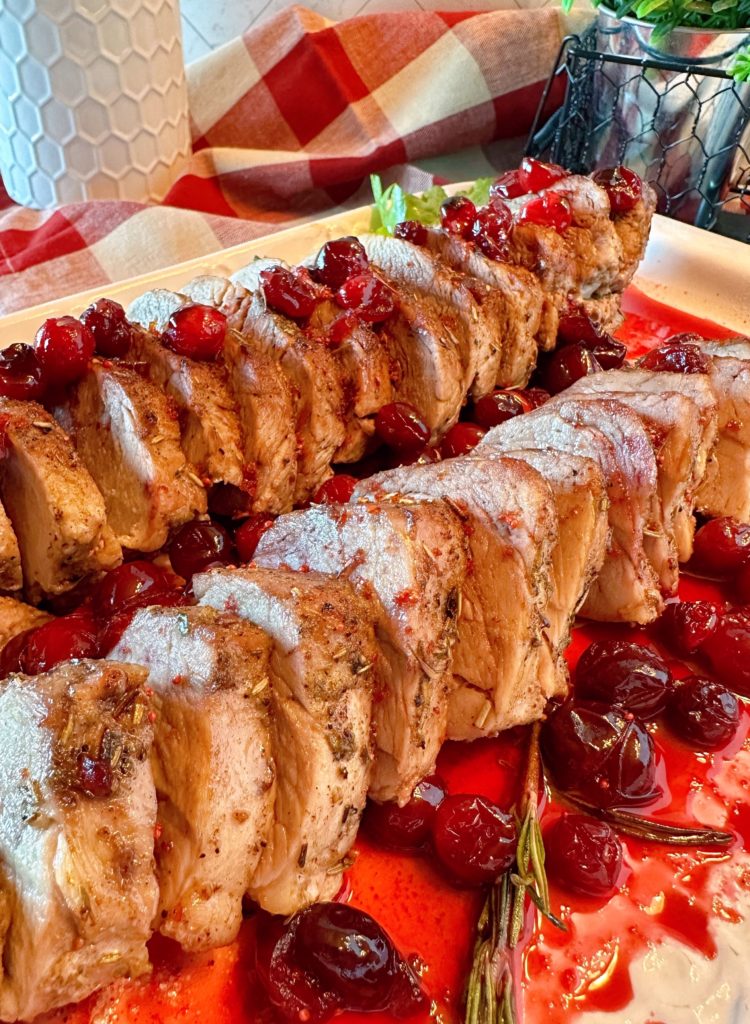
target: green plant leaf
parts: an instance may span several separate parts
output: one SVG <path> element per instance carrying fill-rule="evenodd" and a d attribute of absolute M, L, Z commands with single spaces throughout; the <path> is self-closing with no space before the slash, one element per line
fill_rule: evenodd
<path fill-rule="evenodd" d="M 478 207 L 486 205 L 489 201 L 489 193 L 491 185 L 495 182 L 495 178 L 491 177 L 485 177 L 476 180 L 469 190 L 461 193 L 465 195 Z"/>
<path fill-rule="evenodd" d="M 729 72 L 736 82 L 750 82 L 750 46 L 736 54 L 735 60 Z"/>

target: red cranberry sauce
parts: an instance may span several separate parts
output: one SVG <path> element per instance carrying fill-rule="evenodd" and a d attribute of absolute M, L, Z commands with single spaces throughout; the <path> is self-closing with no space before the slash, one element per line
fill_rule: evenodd
<path fill-rule="evenodd" d="M 15 343 L 0 351 L 0 397 L 21 400 L 43 400 L 45 389 L 42 366 L 34 348 L 30 345 Z"/>
<path fill-rule="evenodd" d="M 216 359 L 223 348 L 226 332 L 226 316 L 220 311 L 210 306 L 199 304 L 193 304 L 182 307 L 173 313 L 161 337 L 162 344 L 179 354 L 200 361 L 210 361 Z"/>

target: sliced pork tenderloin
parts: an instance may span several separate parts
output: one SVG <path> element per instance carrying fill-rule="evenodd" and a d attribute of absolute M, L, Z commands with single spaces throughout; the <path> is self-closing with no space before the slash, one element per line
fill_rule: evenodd
<path fill-rule="evenodd" d="M 378 612 L 372 599 L 357 593 L 348 581 L 320 574 L 253 568 L 216 570 L 193 577 L 193 588 L 200 603 L 240 617 L 264 630 L 273 639 L 270 679 L 272 745 L 276 754 L 276 788 L 273 826 L 249 891 L 262 907 L 273 913 L 289 914 L 314 901 L 331 899 L 338 890 L 366 800 L 372 763 L 371 723 L 373 692 L 380 692 L 378 653 L 372 625 Z"/>
<path fill-rule="evenodd" d="M 623 407 L 609 401 L 603 402 L 598 408 L 591 403 L 570 400 L 551 408 L 547 406 L 508 421 L 488 432 L 478 449 L 497 440 L 503 449 L 533 448 L 565 452 L 594 459 L 602 472 L 609 502 L 610 546 L 601 572 L 590 588 L 581 610 L 584 616 L 603 621 L 650 622 L 661 613 L 663 606 L 656 573 L 646 553 L 644 528 L 649 530 L 657 481 L 654 451 L 637 417 L 620 415 Z"/>
<path fill-rule="evenodd" d="M 251 623 L 210 608 L 151 608 L 138 611 L 108 658 L 146 667 L 156 713 L 152 762 L 158 802 L 158 838 L 155 849 L 160 898 L 157 928 L 189 950 L 223 946 L 235 940 L 242 920 L 242 898 L 249 890 L 262 853 L 271 833 L 276 792 L 270 716 L 272 683 L 270 663 L 271 638 Z"/>
<path fill-rule="evenodd" d="M 12 592 L 20 590 L 22 586 L 22 580 L 21 557 L 17 539 L 4 507 L 0 503 L 0 592 Z"/>
<path fill-rule="evenodd" d="M 332 573 L 347 578 L 362 594 L 374 596 L 379 604 L 376 632 L 381 652 L 383 689 L 374 711 L 377 750 L 370 791 L 374 799 L 407 802 L 416 783 L 431 772 L 446 733 L 449 692 L 451 688 L 451 654 L 456 635 L 460 597 L 466 574 L 466 535 L 462 524 L 445 502 L 408 499 L 349 505 L 322 505 L 281 517 L 261 538 L 253 559 L 260 565 Z"/>
<path fill-rule="evenodd" d="M 18 634 L 42 625 L 53 617 L 50 614 L 14 598 L 0 596 L 0 652 L 9 641 Z"/>
<path fill-rule="evenodd" d="M 0 759 L 0 867 L 7 896 L 0 988 L 0 1018 L 5 1021 L 29 1020 L 54 1008 L 81 999 L 118 978 L 137 976 L 150 970 L 147 946 L 159 900 L 153 858 L 156 798 L 149 757 L 152 736 L 144 669 L 107 662 L 69 663 L 39 677 L 11 676 L 0 683 L 0 746 L 14 755 Z"/>
<path fill-rule="evenodd" d="M 360 484 L 353 497 L 395 494 L 444 499 L 465 526 L 470 569 L 464 583 L 452 663 L 447 732 L 450 739 L 474 739 L 538 719 L 548 698 L 566 690 L 568 672 L 545 632 L 550 596 L 551 554 L 557 539 L 557 518 L 550 488 L 534 469 L 518 461 L 488 456 L 450 459 L 438 464 L 404 467 L 376 475 Z"/>
<path fill-rule="evenodd" d="M 121 561 L 121 549 L 107 520 L 104 499 L 68 436 L 43 407 L 34 403 L 1 399 L 0 408 L 0 494 L 20 548 L 25 597 L 32 603 L 70 590 L 85 576 L 114 567 Z"/>
<path fill-rule="evenodd" d="M 623 261 L 623 249 L 621 240 L 612 222 L 610 203 L 606 191 L 589 177 L 581 175 L 569 175 L 550 187 L 548 191 L 560 194 L 568 202 L 572 217 L 572 227 L 565 235 L 574 250 L 577 270 L 576 295 L 585 300 L 613 292 Z"/>
<path fill-rule="evenodd" d="M 186 459 L 180 446 L 180 430 L 177 417 L 163 390 L 129 367 L 95 359 L 88 373 L 69 390 L 66 401 L 57 408 L 56 416 L 72 437 L 79 455 L 96 482 L 104 498 L 109 523 L 122 547 L 149 553 L 162 547 L 173 530 L 207 511 L 207 494 L 202 482 Z"/>
<path fill-rule="evenodd" d="M 632 210 L 622 214 L 612 213 L 612 222 L 619 237 L 622 248 L 622 259 L 619 273 L 612 285 L 612 291 L 622 292 L 631 281 L 645 253 L 657 204 L 657 195 L 651 185 L 644 181 L 642 187 L 642 194 Z"/>

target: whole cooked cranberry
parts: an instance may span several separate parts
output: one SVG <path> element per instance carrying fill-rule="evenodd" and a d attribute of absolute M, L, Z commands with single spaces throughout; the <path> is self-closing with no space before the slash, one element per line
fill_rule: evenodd
<path fill-rule="evenodd" d="M 661 372 L 692 373 L 708 373 L 710 369 L 710 360 L 697 345 L 685 343 L 668 343 L 663 346 L 653 349 L 640 358 L 637 365 L 644 369 Z"/>
<path fill-rule="evenodd" d="M 473 418 L 482 428 L 489 429 L 528 411 L 527 406 L 517 392 L 510 390 L 498 390 L 477 400 L 474 405 Z"/>
<path fill-rule="evenodd" d="M 174 571 L 185 579 L 189 579 L 195 574 L 204 571 L 212 566 L 231 563 L 234 553 L 232 540 L 226 529 L 218 524 L 207 521 L 194 521 L 181 526 L 168 545 L 168 554 Z"/>
<path fill-rule="evenodd" d="M 584 377 L 601 371 L 602 367 L 592 352 L 581 343 L 577 343 L 562 347 L 547 357 L 540 369 L 540 376 L 546 390 L 551 394 L 557 394 L 565 390 L 578 380 Z"/>
<path fill-rule="evenodd" d="M 691 566 L 700 572 L 721 579 L 727 579 L 737 574 L 744 563 L 750 559 L 750 525 L 741 522 L 732 517 L 726 516 L 709 521 L 696 532 Z"/>
<path fill-rule="evenodd" d="M 539 387 L 533 387 L 531 388 L 521 389 L 516 392 L 521 400 L 527 408 L 526 411 L 530 411 L 543 405 L 551 398 L 550 393 Z"/>
<path fill-rule="evenodd" d="M 592 176 L 593 180 L 607 192 L 612 213 L 617 214 L 623 214 L 631 211 L 642 197 L 643 183 L 640 177 L 634 172 L 623 166 L 597 170 Z"/>
<path fill-rule="evenodd" d="M 662 635 L 671 648 L 678 654 L 684 657 L 691 657 L 717 628 L 719 620 L 719 610 L 717 605 L 712 602 L 704 601 L 684 602 L 678 601 L 667 604 L 660 621 Z"/>
<path fill-rule="evenodd" d="M 424 224 L 411 220 L 407 220 L 397 224 L 394 230 L 394 237 L 408 241 L 415 245 L 422 246 L 426 245 L 428 238 L 427 230 Z"/>
<path fill-rule="evenodd" d="M 475 448 L 483 438 L 486 432 L 485 428 L 473 423 L 459 422 L 449 429 L 443 437 L 440 444 L 440 453 L 443 458 L 452 458 L 466 454 Z"/>
<path fill-rule="evenodd" d="M 742 566 L 734 581 L 734 588 L 737 599 L 743 604 L 750 604 L 750 560 Z"/>
<path fill-rule="evenodd" d="M 429 440 L 430 432 L 416 409 L 408 403 L 394 402 L 383 406 L 375 416 L 375 432 L 381 441 L 397 452 L 405 454 L 422 451 Z"/>
<path fill-rule="evenodd" d="M 518 216 L 518 222 L 523 223 L 529 223 L 554 229 L 557 233 L 562 234 L 569 228 L 572 222 L 572 216 L 569 204 L 561 195 L 555 192 L 546 192 L 529 200 L 522 208 Z"/>
<path fill-rule="evenodd" d="M 255 966 L 258 978 L 271 1004 L 282 1020 L 295 1024 L 322 1024 L 339 1009 L 339 1003 L 334 992 L 327 990 L 321 982 L 299 963 L 296 954 L 296 934 L 299 915 L 295 915 L 290 921 L 261 912 L 256 918 Z"/>
<path fill-rule="evenodd" d="M 435 463 L 441 461 L 442 456 L 438 447 L 428 445 L 422 449 L 404 453 L 394 452 L 386 461 L 386 468 L 393 468 L 411 465 L 423 465 Z"/>
<path fill-rule="evenodd" d="M 174 312 L 161 336 L 162 344 L 181 355 L 200 361 L 210 361 L 216 358 L 222 350 L 226 333 L 226 317 L 222 312 L 210 306 L 199 304 L 192 304 L 183 307 Z"/>
<path fill-rule="evenodd" d="M 134 330 L 126 318 L 125 309 L 118 303 L 108 298 L 101 298 L 89 306 L 81 315 L 80 320 L 91 332 L 94 338 L 96 352 L 102 356 L 114 358 L 125 356 L 130 348 Z"/>
<path fill-rule="evenodd" d="M 441 204 L 440 217 L 442 227 L 451 234 L 467 239 L 471 237 L 472 232 L 477 213 L 474 203 L 467 197 L 456 195 L 448 198 Z"/>
<path fill-rule="evenodd" d="M 300 274 L 288 268 L 278 266 L 261 271 L 260 276 L 261 285 L 268 307 L 276 312 L 293 319 L 305 319 L 313 313 L 318 303 L 318 296 L 311 282 Z"/>
<path fill-rule="evenodd" d="M 627 352 L 626 346 L 598 327 L 589 317 L 582 314 L 568 314 L 560 318 L 558 329 L 558 345 L 567 345 L 580 343 L 591 352 L 604 369 L 616 369 L 622 366 L 625 360 Z"/>
<path fill-rule="evenodd" d="M 110 762 L 100 757 L 96 757 L 85 751 L 81 751 L 77 756 L 75 785 L 81 792 L 93 798 L 108 798 L 112 793 L 113 789 L 114 773 Z"/>
<path fill-rule="evenodd" d="M 652 801 L 660 792 L 656 782 L 656 757 L 652 738 L 646 728 L 632 713 L 602 704 L 574 699 L 564 703 L 551 712 L 542 727 L 541 746 L 546 770 L 559 789 L 598 807 L 613 807 L 644 804 Z"/>
<path fill-rule="evenodd" d="M 513 222 L 512 214 L 509 208 L 497 201 L 494 205 L 479 211 L 472 227 L 471 236 L 482 252 L 489 258 L 501 261 L 506 260 L 508 255 L 508 244 Z"/>
<path fill-rule="evenodd" d="M 503 174 L 490 186 L 489 195 L 490 205 L 494 205 L 498 200 L 504 204 L 506 200 L 518 198 L 527 192 L 521 181 L 520 170 L 511 170 Z"/>
<path fill-rule="evenodd" d="M 568 172 L 559 165 L 542 162 L 532 157 L 524 156 L 519 169 L 519 181 L 525 192 L 540 192 L 568 176 Z"/>
<path fill-rule="evenodd" d="M 27 641 L 37 627 L 32 627 L 13 636 L 2 648 L 0 652 L 0 680 L 12 673 L 19 673 L 23 671 L 22 662 L 22 657 Z"/>
<path fill-rule="evenodd" d="M 99 656 L 100 648 L 98 633 L 98 626 L 92 614 L 86 611 L 78 611 L 66 616 L 46 622 L 35 630 L 27 639 L 20 659 L 22 671 L 30 675 L 48 671 L 57 665 L 72 659 L 95 658 Z"/>
<path fill-rule="evenodd" d="M 353 309 L 358 318 L 369 323 L 380 323 L 392 315 L 395 309 L 393 292 L 381 279 L 372 274 L 367 273 L 349 278 L 338 290 L 335 297 L 337 304 L 346 309 Z"/>
<path fill-rule="evenodd" d="M 544 832 L 545 863 L 550 879 L 569 892 L 600 899 L 610 897 L 615 892 L 622 865 L 622 844 L 613 829 L 606 823 L 584 815 L 566 813 Z"/>
<path fill-rule="evenodd" d="M 275 523 L 275 518 L 269 514 L 258 513 L 251 516 L 236 529 L 234 536 L 234 541 L 238 556 L 241 563 L 246 563 L 251 561 L 262 536 Z"/>
<path fill-rule="evenodd" d="M 369 802 L 363 818 L 363 828 L 382 846 L 404 850 L 412 850 L 422 848 L 428 840 L 436 809 L 445 798 L 445 785 L 438 776 L 433 775 L 425 778 L 416 785 L 408 802 L 402 808 L 392 802 L 380 804 Z"/>
<path fill-rule="evenodd" d="M 155 596 L 175 589 L 175 579 L 164 570 L 147 560 L 136 560 L 121 565 L 105 574 L 94 586 L 91 592 L 91 606 L 97 617 L 105 618 L 120 610 L 145 606 L 149 604 L 159 604 Z"/>
<path fill-rule="evenodd" d="M 726 745 L 734 736 L 739 725 L 740 711 L 738 698 L 724 686 L 714 680 L 691 676 L 677 683 L 670 702 L 668 721 L 677 734 L 692 745 L 706 749 L 717 749 Z"/>
<path fill-rule="evenodd" d="M 609 704 L 628 710 L 644 719 L 652 718 L 661 712 L 666 706 L 672 681 L 672 675 L 666 663 L 657 653 L 639 644 L 623 640 L 607 640 L 593 642 L 584 652 L 578 662 L 575 675 L 576 693 L 577 697 Z"/>
<path fill-rule="evenodd" d="M 718 625 L 712 634 L 705 639 L 701 647 L 701 653 L 706 655 L 719 678 L 733 691 L 750 697 L 750 607 L 742 606 L 727 611 L 720 617 Z"/>
<path fill-rule="evenodd" d="M 33 347 L 22 343 L 15 343 L 0 351 L 0 397 L 22 400 L 42 400 L 45 389 L 41 364 Z"/>
<path fill-rule="evenodd" d="M 350 905 L 332 902 L 314 905 L 299 915 L 296 939 L 297 955 L 304 966 L 338 997 L 340 1008 L 357 1012 L 388 1011 L 399 1017 L 410 1015 L 427 1005 L 416 977 L 399 955 L 388 935 L 370 915 Z"/>
<path fill-rule="evenodd" d="M 325 243 L 318 253 L 311 274 L 314 279 L 336 292 L 348 278 L 364 273 L 369 267 L 369 261 L 363 245 L 356 237 L 348 236 Z"/>
<path fill-rule="evenodd" d="M 336 474 L 323 483 L 316 492 L 313 498 L 314 503 L 332 504 L 346 503 L 350 500 L 354 490 L 359 481 L 354 476 L 343 474 Z"/>
<path fill-rule="evenodd" d="M 516 826 L 512 816 L 493 803 L 480 796 L 468 795 L 446 796 L 434 815 L 432 826 L 432 838 L 435 852 L 444 868 L 458 881 L 471 885 L 478 885 L 496 880 L 514 862 L 516 845 Z"/>
<path fill-rule="evenodd" d="M 94 338 L 89 329 L 78 320 L 70 316 L 47 319 L 36 334 L 34 348 L 45 379 L 57 386 L 63 386 L 82 377 L 86 372 L 93 356 L 95 347 Z"/>

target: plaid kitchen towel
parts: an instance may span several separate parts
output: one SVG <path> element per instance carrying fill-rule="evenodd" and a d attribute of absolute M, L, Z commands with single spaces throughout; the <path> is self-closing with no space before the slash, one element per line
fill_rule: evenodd
<path fill-rule="evenodd" d="M 41 212 L 16 207 L 0 187 L 0 314 L 213 252 L 320 215 L 369 201 L 368 173 L 376 170 L 414 190 L 425 186 L 436 177 L 460 179 L 497 165 L 505 152 L 501 142 L 526 133 L 561 39 L 560 21 L 555 9 L 481 12 L 401 12 L 374 14 L 335 23 L 296 5 L 188 67 L 194 157 L 161 206 L 103 200 Z M 472 166 L 464 155 L 468 147 L 475 147 Z M 444 159 L 463 149 L 463 161 Z"/>

